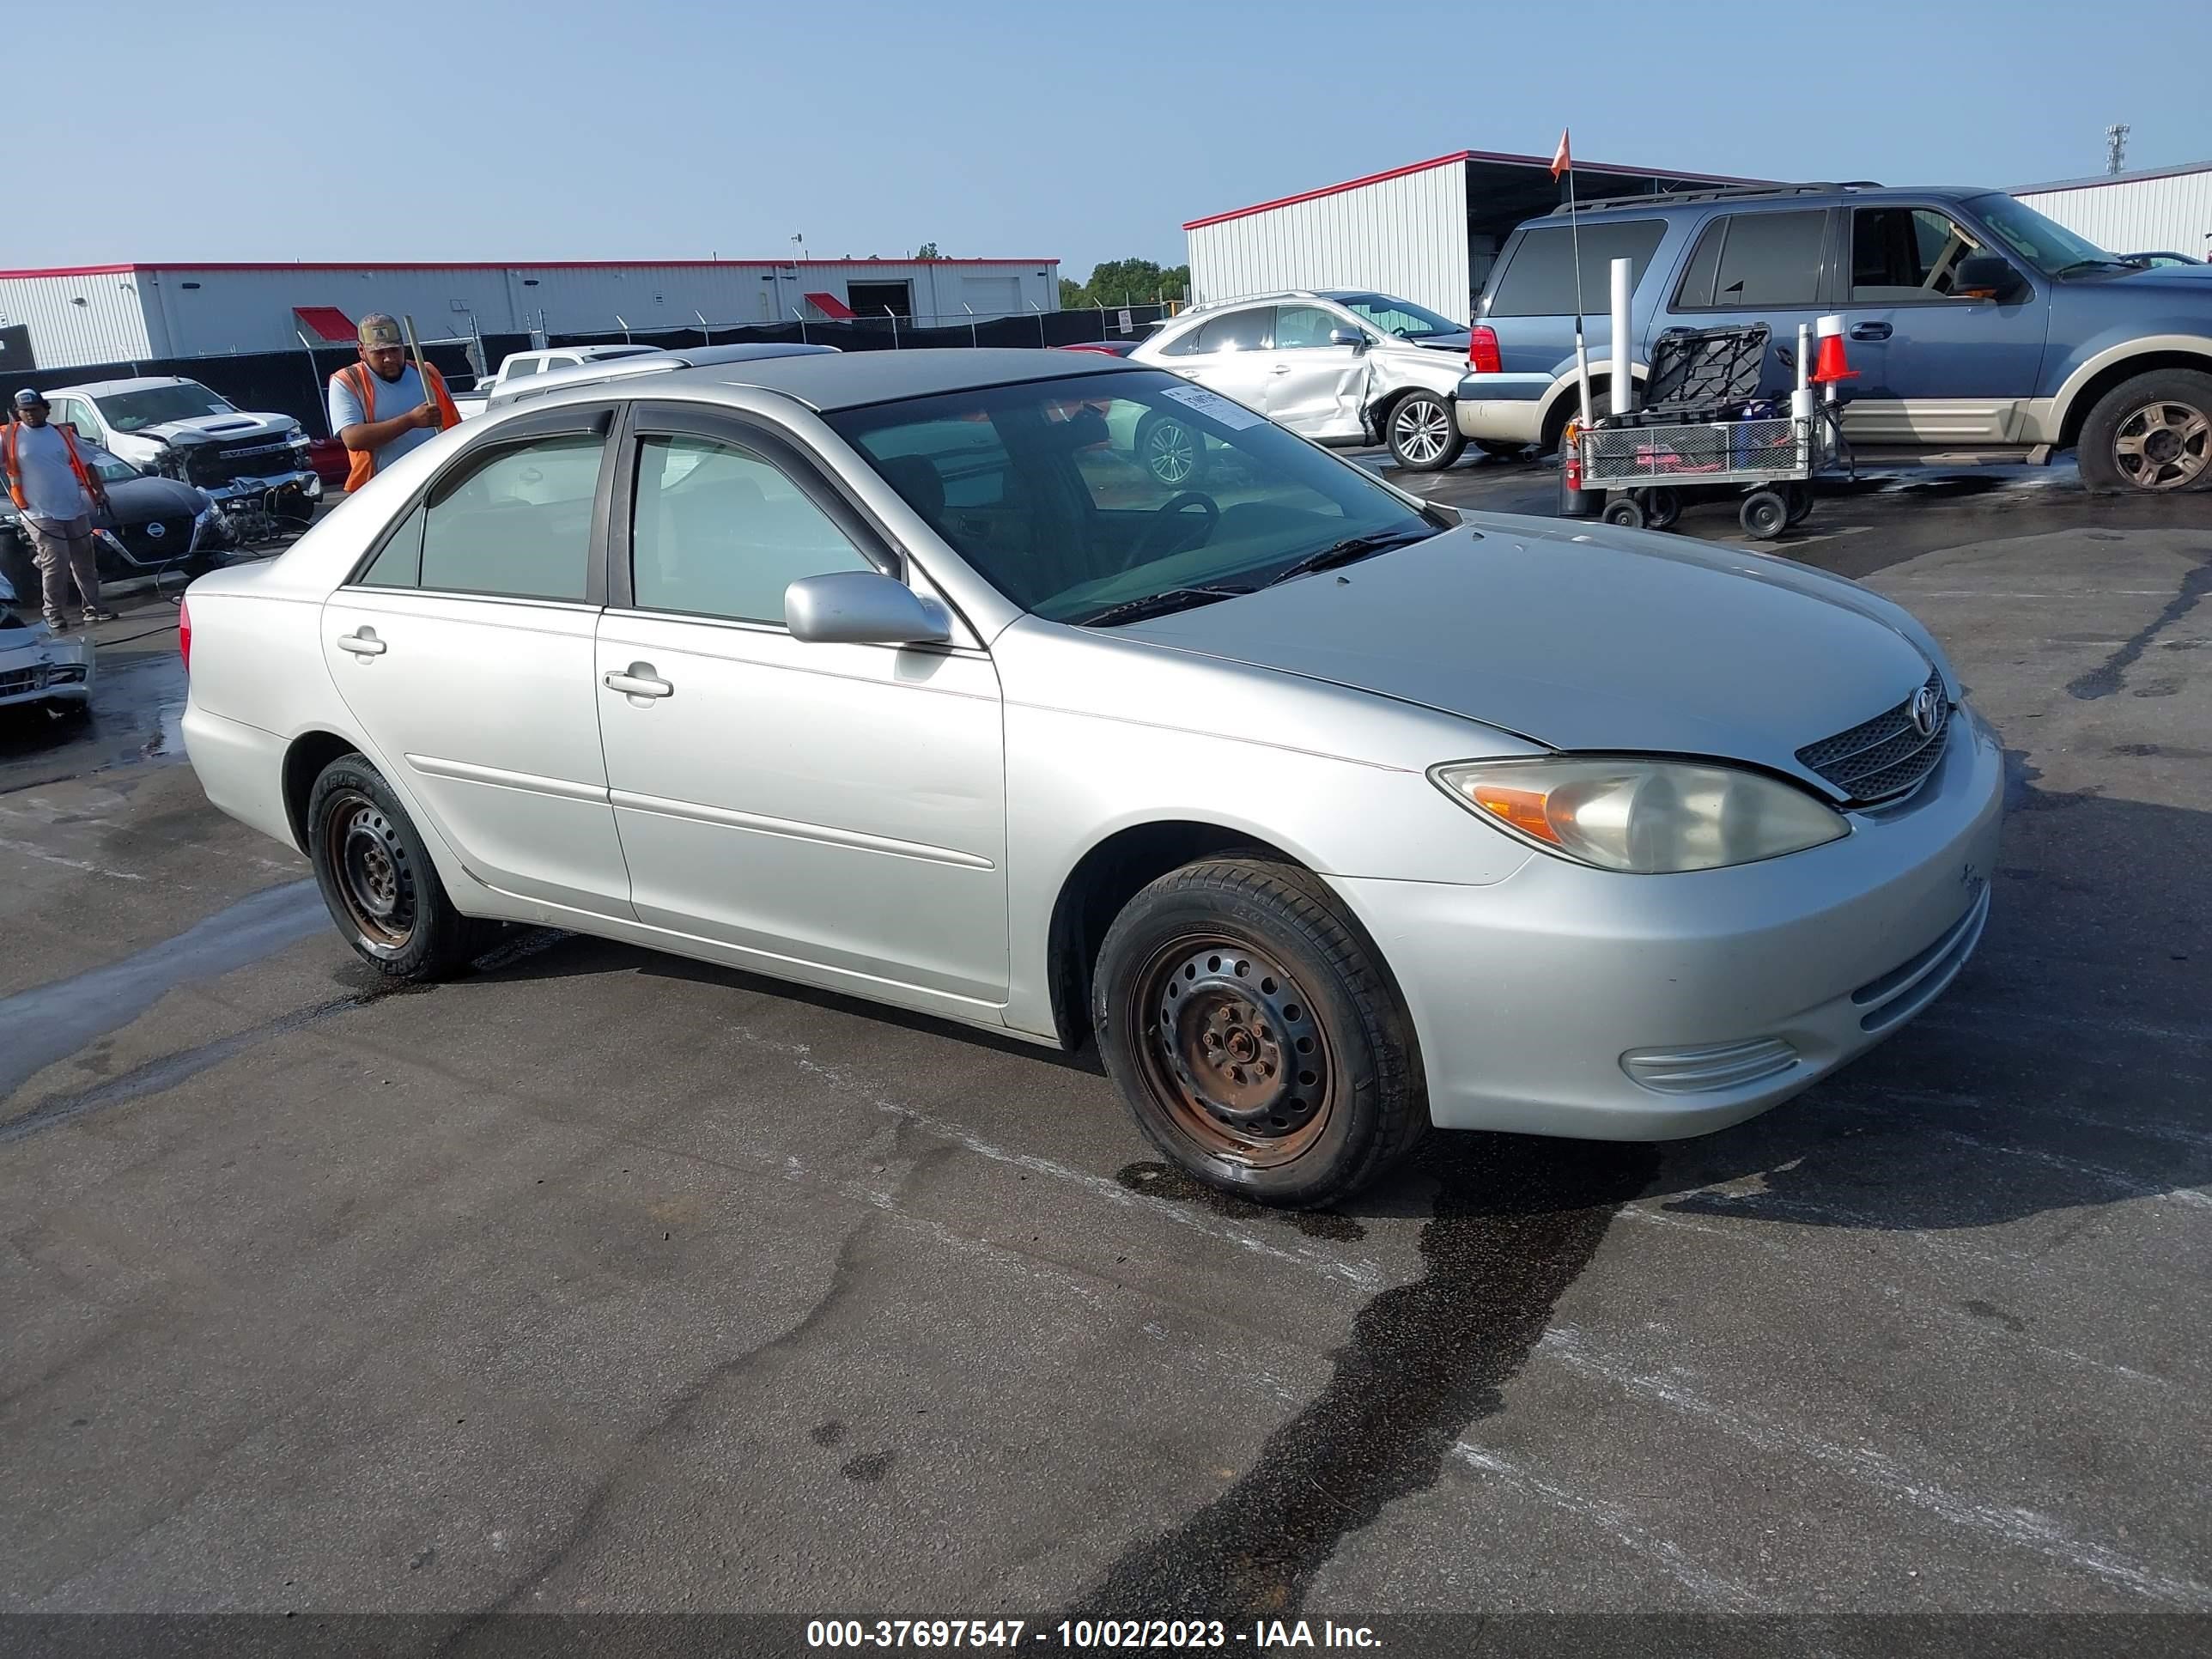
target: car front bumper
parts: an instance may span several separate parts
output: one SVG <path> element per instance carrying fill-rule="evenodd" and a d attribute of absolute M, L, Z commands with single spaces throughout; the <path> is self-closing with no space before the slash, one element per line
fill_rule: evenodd
<path fill-rule="evenodd" d="M 319 499 L 324 491 L 320 477 L 311 466 L 265 477 L 241 477 L 217 485 L 202 486 L 203 492 L 218 506 L 229 507 L 258 502 L 272 495 L 295 489 L 309 501 Z"/>
<path fill-rule="evenodd" d="M 1976 947 L 1986 919 L 2002 814 L 2002 759 L 1994 734 L 1962 704 L 1944 762 L 1904 805 L 1851 817 L 1853 834 L 1826 846 L 1753 865 L 1680 875 L 1641 878 L 1598 872 L 1539 853 L 1507 879 L 1486 888 L 1338 878 L 1332 881 L 1379 945 L 1405 995 L 1422 1049 L 1432 1121 L 1441 1127 L 1511 1131 L 1596 1139 L 1668 1139 L 1725 1128 L 1790 1098 L 1900 1028 L 1946 988 Z"/>
<path fill-rule="evenodd" d="M 0 651 L 0 707 L 87 702 L 92 692 L 94 665 L 91 653 L 81 642 L 57 641 L 48 635 L 27 646 Z M 21 634 L 10 630 L 19 640 Z"/>

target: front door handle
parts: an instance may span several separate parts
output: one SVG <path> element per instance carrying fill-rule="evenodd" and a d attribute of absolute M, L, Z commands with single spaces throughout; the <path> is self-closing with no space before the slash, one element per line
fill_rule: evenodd
<path fill-rule="evenodd" d="M 1850 338 L 1863 342 L 1878 342 L 1889 338 L 1893 332 L 1892 325 L 1885 322 L 1865 322 L 1853 325 L 1850 331 Z"/>
<path fill-rule="evenodd" d="M 673 685 L 657 677 L 651 663 L 634 661 L 626 672 L 610 672 L 604 676 L 603 684 L 610 690 L 631 697 L 659 699 L 672 696 Z"/>
<path fill-rule="evenodd" d="M 368 657 L 384 653 L 388 647 L 376 635 L 373 628 L 363 627 L 353 634 L 338 636 L 336 642 L 340 648 L 357 656 Z"/>
<path fill-rule="evenodd" d="M 1286 374 L 1291 372 L 1292 365 L 1279 363 L 1273 366 L 1270 371 L 1273 374 L 1279 375 Z"/>

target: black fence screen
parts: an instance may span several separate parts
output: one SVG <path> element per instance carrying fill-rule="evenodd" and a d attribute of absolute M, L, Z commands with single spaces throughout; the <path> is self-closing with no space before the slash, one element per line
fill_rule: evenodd
<path fill-rule="evenodd" d="M 845 350 L 981 347 L 1051 348 L 1106 340 L 1140 338 L 1170 311 L 1163 305 L 1063 311 L 991 319 L 952 326 L 918 327 L 889 318 L 624 332 L 550 335 L 550 346 L 633 343 L 672 348 L 763 341 L 829 344 Z M 50 393 L 59 387 L 141 376 L 182 376 L 202 383 L 243 410 L 285 413 L 301 421 L 313 437 L 329 435 L 325 404 L 328 379 L 358 356 L 351 344 L 331 344 L 281 351 L 191 358 L 154 359 L 24 371 L 6 383 L 6 393 L 27 385 Z M 471 342 L 426 343 L 423 353 L 457 390 L 471 385 Z M 482 336 L 485 368 L 493 372 L 507 354 L 532 348 L 526 334 L 504 333 Z"/>

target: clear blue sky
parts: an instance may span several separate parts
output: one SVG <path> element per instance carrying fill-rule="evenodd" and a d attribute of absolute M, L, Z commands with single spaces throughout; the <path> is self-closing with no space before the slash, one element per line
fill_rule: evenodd
<path fill-rule="evenodd" d="M 934 239 L 947 255 L 1056 256 L 1079 278 L 1097 260 L 1132 255 L 1180 263 L 1183 220 L 1465 147 L 1548 153 L 1564 124 L 1589 159 L 1748 175 L 2009 185 L 2101 172 L 2104 126 L 2130 122 L 2131 167 L 2212 159 L 2212 7 L 2171 4 L 2151 16 L 2067 0 L 1765 9 L 1548 3 L 678 3 L 678 0 L 453 0 L 362 6 L 231 0 L 17 1 L 0 40 L 15 119 L 0 216 L 0 267 L 133 260 L 732 257 L 786 253 L 799 231 L 811 256 L 899 252 Z"/>

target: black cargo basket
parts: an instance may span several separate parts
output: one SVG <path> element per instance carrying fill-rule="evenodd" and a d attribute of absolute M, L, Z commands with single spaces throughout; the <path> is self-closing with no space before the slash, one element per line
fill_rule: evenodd
<path fill-rule="evenodd" d="M 1767 375 L 1770 330 L 1762 324 L 1746 326 L 1667 330 L 1654 340 L 1647 379 L 1639 391 L 1638 409 L 1626 418 L 1610 417 L 1606 424 L 1632 427 L 1743 418 L 1747 405 L 1763 398 Z"/>

